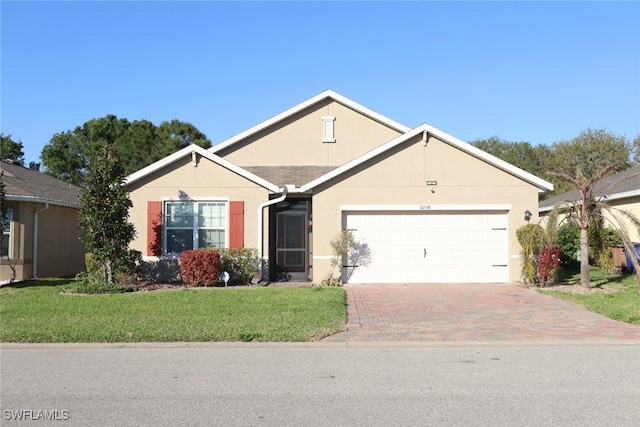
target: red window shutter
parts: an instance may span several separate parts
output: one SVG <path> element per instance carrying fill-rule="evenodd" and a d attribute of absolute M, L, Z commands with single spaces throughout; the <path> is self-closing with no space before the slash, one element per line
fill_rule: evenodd
<path fill-rule="evenodd" d="M 147 256 L 161 256 L 162 252 L 162 244 L 161 240 L 162 234 L 162 201 L 148 201 L 148 207 L 147 211 L 148 215 L 147 228 Z"/>
<path fill-rule="evenodd" d="M 244 201 L 230 201 L 230 210 L 229 231 L 230 235 L 229 240 L 229 248 L 240 248 L 244 247 Z"/>

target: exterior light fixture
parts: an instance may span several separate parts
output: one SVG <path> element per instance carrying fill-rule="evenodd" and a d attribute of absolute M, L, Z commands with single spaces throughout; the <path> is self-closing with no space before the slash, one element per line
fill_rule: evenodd
<path fill-rule="evenodd" d="M 525 210 L 524 214 L 524 218 L 526 222 L 529 222 L 532 216 L 532 214 L 529 210 Z"/>

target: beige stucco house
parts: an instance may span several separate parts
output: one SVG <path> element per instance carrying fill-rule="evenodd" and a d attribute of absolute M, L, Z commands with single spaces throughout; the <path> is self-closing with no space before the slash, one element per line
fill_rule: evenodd
<path fill-rule="evenodd" d="M 79 239 L 80 235 L 78 224 L 79 188 L 44 174 L 4 161 L 0 161 L 0 170 L 2 168 L 8 212 L 0 241 L 0 283 L 5 283 L 47 277 L 71 277 L 84 270 L 84 262 L 85 246 Z"/>
<path fill-rule="evenodd" d="M 142 251 L 148 260 L 170 259 L 186 249 L 207 246 L 256 248 L 269 267 L 265 280 L 283 278 L 318 283 L 330 273 L 331 241 L 344 229 L 351 229 L 360 243 L 361 259 L 344 259 L 343 283 L 509 282 L 519 280 L 520 262 L 515 230 L 525 223 L 525 211 L 537 212 L 538 193 L 551 190 L 553 185 L 427 124 L 411 129 L 332 91 L 325 91 L 207 150 L 191 145 L 133 174 L 125 179 L 133 205 L 130 214 L 139 234 L 132 248 Z"/>

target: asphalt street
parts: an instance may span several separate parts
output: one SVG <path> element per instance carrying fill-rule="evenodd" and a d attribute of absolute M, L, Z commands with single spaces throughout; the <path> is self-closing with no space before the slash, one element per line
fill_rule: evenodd
<path fill-rule="evenodd" d="M 415 426 L 640 426 L 640 344 L 611 344 L 522 345 L 517 343 L 422 345 L 379 344 L 358 346 L 330 343 L 292 344 L 233 344 L 43 345 L 2 345 L 0 349 L 1 425 L 10 426 Z"/>

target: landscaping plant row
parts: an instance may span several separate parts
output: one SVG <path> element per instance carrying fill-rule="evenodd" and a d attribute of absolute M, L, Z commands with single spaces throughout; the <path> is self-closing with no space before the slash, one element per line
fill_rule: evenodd
<path fill-rule="evenodd" d="M 180 272 L 182 280 L 186 285 L 194 287 L 207 286 L 214 286 L 220 281 L 221 273 L 225 270 L 229 275 L 229 284 L 250 284 L 252 279 L 256 273 L 258 268 L 257 253 L 257 249 L 245 248 L 235 248 L 223 249 L 211 248 L 209 249 L 203 249 L 189 250 L 182 252 L 180 262 Z"/>

